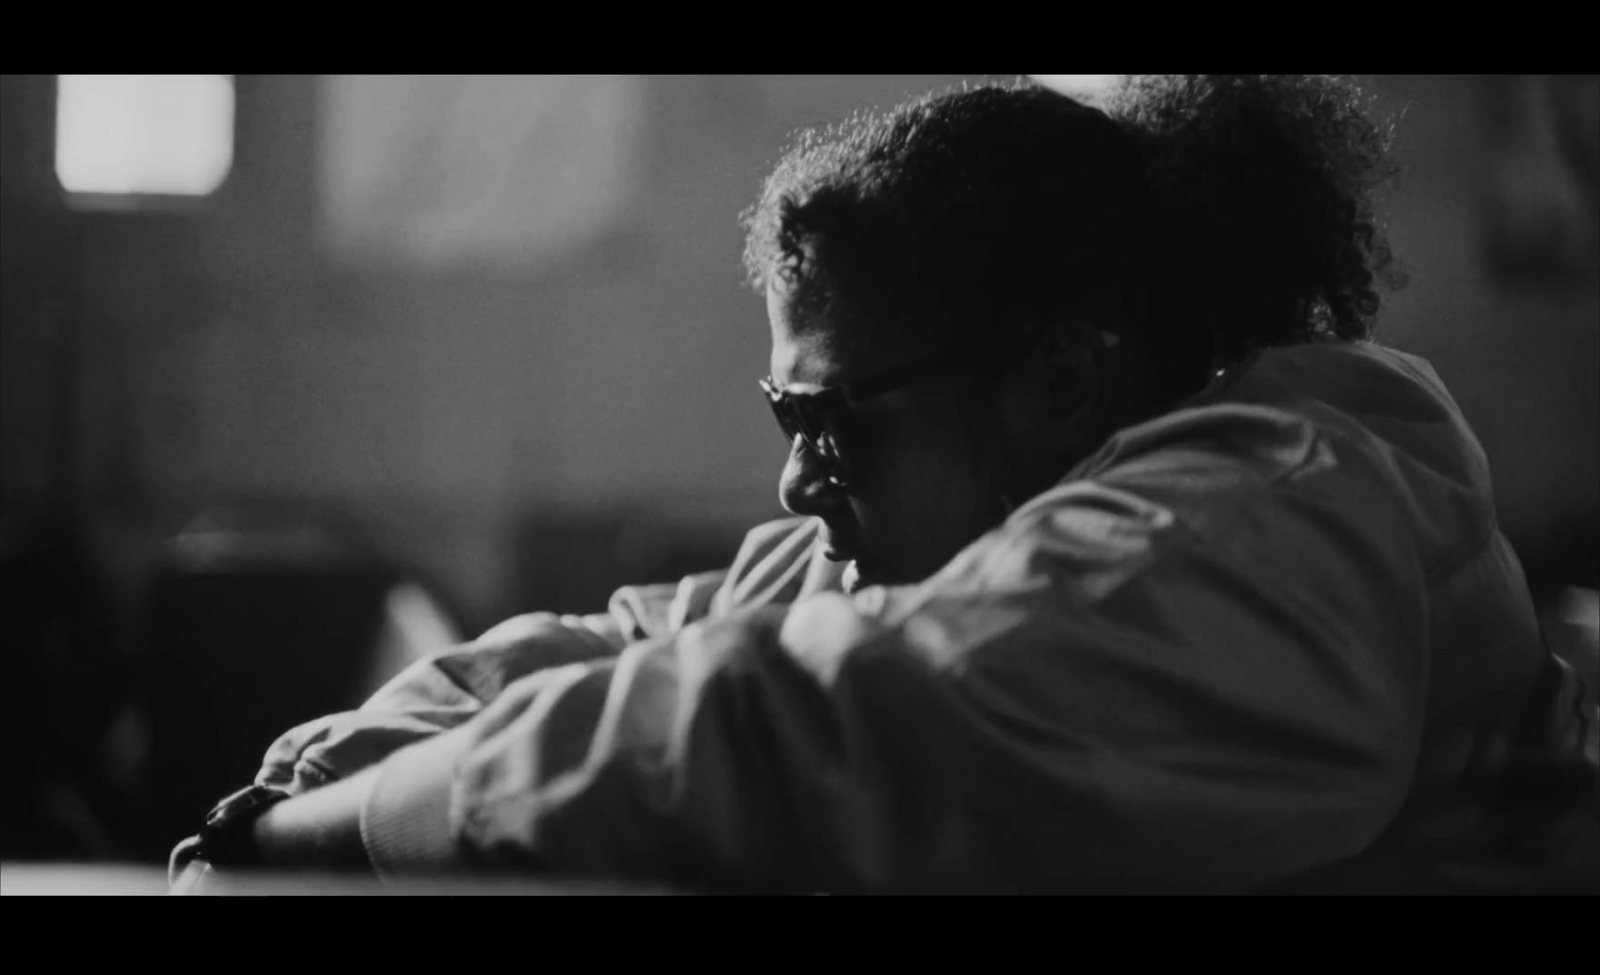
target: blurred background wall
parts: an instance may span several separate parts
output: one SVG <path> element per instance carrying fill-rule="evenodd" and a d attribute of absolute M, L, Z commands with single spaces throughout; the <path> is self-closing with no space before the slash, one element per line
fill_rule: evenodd
<path fill-rule="evenodd" d="M 580 226 L 568 242 L 508 248 L 510 257 L 462 244 L 462 254 L 359 253 L 327 214 L 345 201 L 328 198 L 352 181 L 319 155 L 319 146 L 354 141 L 329 127 L 325 113 L 360 111 L 335 78 L 237 77 L 236 150 L 228 179 L 211 198 L 181 211 L 49 213 L 62 244 L 33 256 L 61 281 L 54 316 L 32 340 L 43 343 L 72 315 L 80 344 L 71 475 L 84 498 L 119 508 L 183 513 L 225 501 L 312 503 L 352 512 L 385 547 L 432 570 L 475 628 L 531 604 L 517 574 L 539 574 L 520 536 L 612 508 L 641 506 L 716 525 L 738 526 L 776 511 L 776 475 L 783 451 L 754 387 L 767 359 L 764 304 L 742 284 L 738 222 L 790 128 L 949 82 L 947 78 L 686 77 L 614 79 L 606 92 L 626 116 L 584 141 L 563 130 L 562 98 L 591 110 L 568 79 L 511 79 L 523 99 L 556 101 L 502 150 L 517 179 L 556 196 L 584 190 L 559 148 L 567 141 L 579 170 L 629 157 L 588 205 L 612 207 L 597 221 L 552 204 L 550 218 Z M 38 489 L 71 420 L 60 416 L 49 438 L 35 421 L 7 434 L 7 499 Z M 411 133 L 416 170 L 451 162 L 424 133 Z M 40 382 L 37 352 L 5 357 L 20 386 Z M 23 113 L 12 106 L 49 79 L 7 81 L 7 117 Z M 16 411 L 35 420 L 70 405 L 39 387 L 37 407 Z M 47 130 L 52 109 L 46 92 L 33 92 L 39 128 Z M 453 79 L 426 78 L 412 87 L 448 89 Z M 648 561 L 651 539 L 641 536 L 633 562 Z M 51 165 L 48 141 L 32 163 Z"/>
<path fill-rule="evenodd" d="M 182 538 L 251 537 L 276 563 L 340 564 L 359 599 L 382 602 L 386 584 L 361 586 L 361 572 L 414 582 L 435 600 L 448 629 L 470 636 L 515 611 L 597 611 L 617 583 L 670 578 L 723 562 L 752 523 L 779 513 L 775 485 L 784 450 L 754 384 L 767 367 L 764 304 L 743 285 L 737 220 L 792 128 L 953 83 L 959 76 L 397 77 L 237 76 L 232 79 L 231 164 L 215 193 L 130 207 L 124 198 L 65 198 L 57 177 L 61 85 L 54 76 L 5 76 L 0 96 L 4 162 L 1 478 L 6 515 L 48 512 L 93 566 L 123 637 L 108 652 L 136 673 L 154 643 L 193 644 L 183 674 L 232 648 L 229 628 L 153 619 L 159 578 Z M 1378 76 L 1366 80 L 1386 111 L 1401 113 L 1397 148 L 1408 173 L 1387 205 L 1394 248 L 1412 278 L 1383 315 L 1384 340 L 1431 359 L 1479 431 L 1494 465 L 1503 522 L 1541 591 L 1594 583 L 1600 512 L 1600 296 L 1595 79 Z M 252 730 L 237 765 L 248 770 L 266 743 Z M 250 653 L 274 654 L 303 636 L 278 636 Z M 293 715 L 332 709 L 306 697 Z M 188 754 L 171 774 L 206 763 Z M 258 715 L 261 729 L 290 714 Z"/>

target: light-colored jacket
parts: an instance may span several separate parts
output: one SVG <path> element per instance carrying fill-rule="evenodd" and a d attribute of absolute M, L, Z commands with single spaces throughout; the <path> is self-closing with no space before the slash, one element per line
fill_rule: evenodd
<path fill-rule="evenodd" d="M 274 744 L 257 781 L 301 791 L 379 764 L 361 816 L 364 841 L 380 875 L 481 865 L 665 881 L 700 889 L 823 891 L 1011 891 L 1530 890 L 1600 865 L 1595 674 L 1579 675 L 1546 651 L 1517 558 L 1497 528 L 1487 461 L 1457 407 L 1425 361 L 1374 345 L 1317 344 L 1270 351 L 1172 414 L 1127 430 L 920 585 L 843 594 L 811 520 L 787 519 L 752 531 L 730 571 L 618 591 L 607 614 L 593 617 L 522 616 L 406 670 L 358 710 L 302 725 Z"/>

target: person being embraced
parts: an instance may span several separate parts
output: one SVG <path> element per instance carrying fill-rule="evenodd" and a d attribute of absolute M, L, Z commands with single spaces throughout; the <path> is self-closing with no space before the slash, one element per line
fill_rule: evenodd
<path fill-rule="evenodd" d="M 719 892 L 1181 892 L 1539 890 L 1594 869 L 1598 849 L 1595 685 L 1546 650 L 1518 560 L 1497 527 L 1487 459 L 1456 404 L 1426 362 L 1373 340 L 1380 285 L 1396 283 L 1372 197 L 1393 172 L 1388 135 L 1353 82 L 1326 77 L 1132 77 L 1101 107 L 1023 81 L 969 86 L 799 133 L 744 216 L 749 281 L 765 300 L 773 348 L 762 390 L 790 447 L 779 490 L 791 518 L 753 530 L 729 571 L 621 591 L 600 617 L 524 616 L 409 668 L 358 710 L 296 727 L 274 745 L 254 786 L 227 801 L 174 856 L 175 876 L 211 865 L 356 870 L 389 882 L 448 874 L 620 879 Z"/>

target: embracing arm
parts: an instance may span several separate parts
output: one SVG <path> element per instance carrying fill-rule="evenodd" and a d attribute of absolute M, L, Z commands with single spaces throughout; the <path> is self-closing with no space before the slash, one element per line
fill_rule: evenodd
<path fill-rule="evenodd" d="M 333 871 L 370 872 L 370 864 L 361 839 L 359 812 L 377 771 L 369 768 L 347 778 L 269 807 L 252 825 L 252 839 L 261 867 L 278 870 L 308 867 Z"/>
<path fill-rule="evenodd" d="M 752 609 L 631 647 L 617 659 L 574 665 L 516 684 L 461 728 L 394 755 L 379 768 L 360 804 L 362 840 L 380 875 L 489 864 L 664 881 L 707 888 L 860 891 L 973 890 L 1240 890 L 1357 853 L 1381 832 L 1402 804 L 1416 752 L 1424 701 L 1417 572 L 1400 540 L 1341 523 L 1335 508 L 1279 509 L 1237 529 L 1240 545 L 1200 544 L 1174 524 L 1152 528 L 1137 511 L 1109 513 L 1103 496 L 1092 505 L 1047 512 L 1025 533 L 977 546 L 920 589 L 809 597 L 790 608 Z M 1296 595 L 1311 576 L 1325 586 L 1313 604 Z"/>
<path fill-rule="evenodd" d="M 476 641 L 422 658 L 393 678 L 358 709 L 322 717 L 293 728 L 275 741 L 266 754 L 255 782 L 298 795 L 330 784 L 375 764 L 401 748 L 460 725 L 477 713 L 510 683 L 544 668 L 613 655 L 624 645 L 620 632 L 606 632 L 597 618 L 565 617 L 538 612 L 501 623 Z"/>
<path fill-rule="evenodd" d="M 400 749 L 461 725 L 516 681 L 544 669 L 612 657 L 631 642 L 678 631 L 691 622 L 727 612 L 737 607 L 791 600 L 803 586 L 826 586 L 828 563 L 814 552 L 816 527 L 812 519 L 787 518 L 752 529 L 729 570 L 692 575 L 676 583 L 623 587 L 614 595 L 607 613 L 579 617 L 536 612 L 503 622 L 473 642 L 424 659 L 405 669 L 359 709 L 317 719 L 286 732 L 269 750 L 256 782 L 298 794 L 320 787 L 375 764 Z"/>

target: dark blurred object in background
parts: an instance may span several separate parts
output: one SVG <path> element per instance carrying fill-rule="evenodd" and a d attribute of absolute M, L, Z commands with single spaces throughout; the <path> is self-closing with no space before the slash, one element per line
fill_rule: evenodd
<path fill-rule="evenodd" d="M 1487 262 L 1503 282 L 1530 286 L 1573 285 L 1593 287 L 1600 273 L 1600 76 L 1537 75 L 1483 78 L 1479 82 L 1488 145 Z"/>
<path fill-rule="evenodd" d="M 461 639 L 455 615 L 415 573 L 369 552 L 355 533 L 304 511 L 214 509 L 144 552 L 101 526 L 90 529 L 62 510 L 11 513 L 0 524 L 6 686 L 12 691 L 5 712 L 6 773 L 0 860 L 163 861 L 175 841 L 192 832 L 215 800 L 253 777 L 268 745 L 282 732 L 307 719 L 355 707 L 409 662 Z"/>
<path fill-rule="evenodd" d="M 141 858 L 164 855 L 178 839 L 193 832 L 208 809 L 223 795 L 252 779 L 268 746 L 280 733 L 311 718 L 357 707 L 381 682 L 411 659 L 455 641 L 455 625 L 437 601 L 434 626 L 416 638 L 396 631 L 396 597 L 417 588 L 405 572 L 372 554 L 345 533 L 302 515 L 224 509 L 207 513 L 173 538 L 153 575 L 141 615 L 137 692 L 144 754 L 138 758 L 138 804 L 143 816 Z"/>
<path fill-rule="evenodd" d="M 103 812 L 105 792 L 97 762 L 100 744 L 129 691 L 129 677 L 121 657 L 114 598 L 79 527 L 64 511 L 8 513 L 0 523 L 0 607 L 7 695 L 4 711 L 5 780 L 0 858 L 95 859 L 116 852 Z"/>

